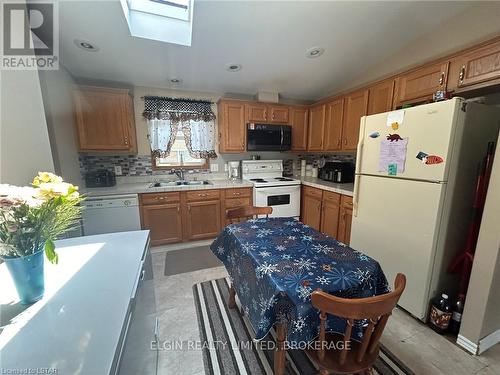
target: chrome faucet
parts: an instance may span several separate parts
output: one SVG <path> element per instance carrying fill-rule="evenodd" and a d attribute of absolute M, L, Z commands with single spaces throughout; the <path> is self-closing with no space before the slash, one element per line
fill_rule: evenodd
<path fill-rule="evenodd" d="M 184 179 L 184 170 L 182 169 L 173 169 L 169 172 L 172 174 L 175 174 L 179 179 L 179 180 L 183 181 Z"/>

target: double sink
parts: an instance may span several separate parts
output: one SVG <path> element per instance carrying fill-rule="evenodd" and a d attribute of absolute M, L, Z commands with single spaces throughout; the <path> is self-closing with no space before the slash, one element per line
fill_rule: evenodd
<path fill-rule="evenodd" d="M 189 181 L 181 180 L 179 181 L 170 181 L 156 182 L 152 183 L 149 187 L 151 188 L 160 187 L 184 186 L 193 186 L 208 185 L 212 185 L 212 182 L 204 180 L 200 181 L 196 180 L 197 181 Z"/>

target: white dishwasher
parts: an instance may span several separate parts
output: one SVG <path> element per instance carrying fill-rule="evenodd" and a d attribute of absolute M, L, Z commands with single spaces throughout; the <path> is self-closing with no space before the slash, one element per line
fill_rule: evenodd
<path fill-rule="evenodd" d="M 83 202 L 84 210 L 82 215 L 84 235 L 88 235 L 127 231 L 137 230 L 141 230 L 138 194 L 127 194 L 125 195 L 90 196 Z"/>

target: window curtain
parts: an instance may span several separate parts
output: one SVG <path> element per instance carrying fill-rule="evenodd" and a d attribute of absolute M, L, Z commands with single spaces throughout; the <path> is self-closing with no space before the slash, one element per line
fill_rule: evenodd
<path fill-rule="evenodd" d="M 146 96 L 144 99 L 145 103 L 145 109 L 142 115 L 147 119 L 148 125 L 148 135 L 150 142 L 152 154 L 156 157 L 167 157 L 175 140 L 177 132 L 180 125 L 185 138 L 187 148 L 190 155 L 194 158 L 216 158 L 215 147 L 215 115 L 212 110 L 211 102 L 185 99 L 177 99 L 161 97 Z"/>

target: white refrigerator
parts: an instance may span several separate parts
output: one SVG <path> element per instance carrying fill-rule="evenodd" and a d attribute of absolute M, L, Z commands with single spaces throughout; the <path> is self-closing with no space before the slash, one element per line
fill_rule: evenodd
<path fill-rule="evenodd" d="M 463 250 L 472 207 L 478 165 L 486 153 L 488 141 L 497 141 L 500 119 L 500 108 L 473 103 L 465 103 L 463 99 L 455 98 L 450 100 L 405 109 L 400 112 L 391 112 L 362 117 L 361 122 L 356 164 L 356 175 L 353 202 L 353 216 L 350 246 L 369 255 L 379 262 L 389 282 L 393 282 L 398 271 L 407 276 L 407 286 L 399 302 L 400 306 L 419 319 L 426 321 L 430 298 L 444 289 L 452 294 L 457 290 L 457 277 L 447 274 L 447 268 L 455 254 Z"/>

